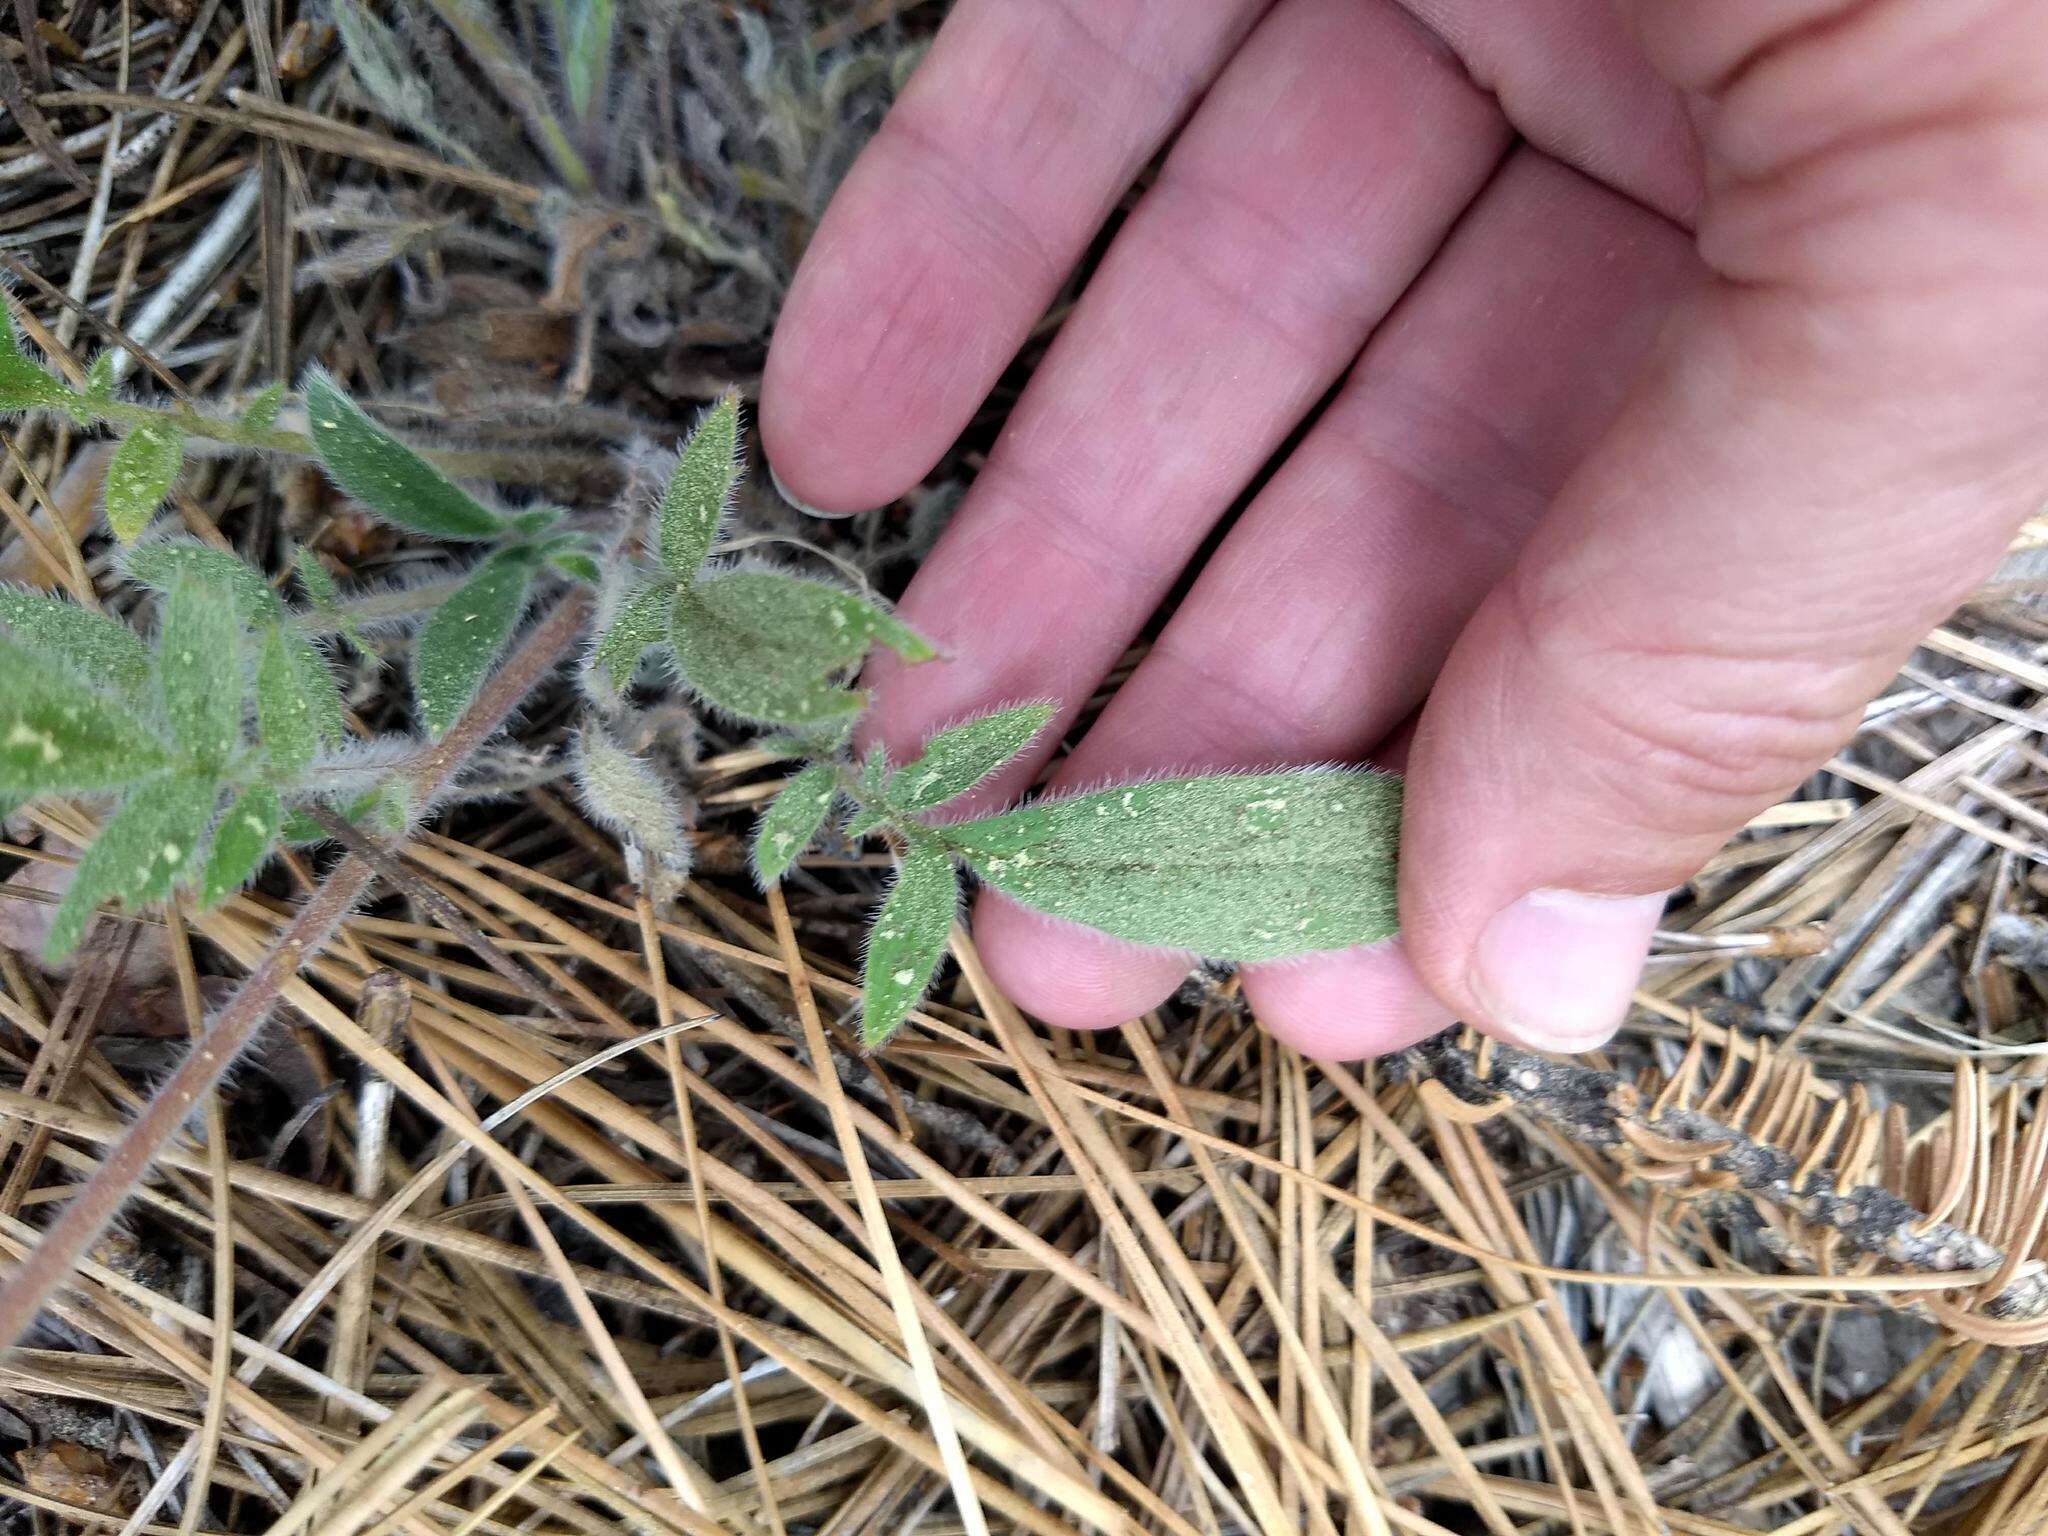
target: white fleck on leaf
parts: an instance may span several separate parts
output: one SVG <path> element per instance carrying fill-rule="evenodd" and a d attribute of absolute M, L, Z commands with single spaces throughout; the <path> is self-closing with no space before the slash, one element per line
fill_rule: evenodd
<path fill-rule="evenodd" d="M 290 781 L 310 763 L 319 747 L 321 732 L 315 704 L 304 684 L 291 638 L 282 626 L 272 626 L 266 634 L 258 658 L 256 691 L 258 729 L 273 776 L 281 781 Z"/>
<path fill-rule="evenodd" d="M 128 707 L 99 692 L 66 667 L 50 661 L 9 638 L 0 638 L 0 795 L 24 797 L 45 793 L 89 792 L 119 787 L 151 777 L 171 764 L 169 754 L 156 743 L 156 731 Z"/>
<path fill-rule="evenodd" d="M 959 877 L 947 852 L 919 838 L 906 847 L 897 879 L 870 930 L 863 977 L 862 1040 L 870 1049 L 880 1046 L 893 1034 L 924 995 L 947 949 L 959 898 Z"/>
<path fill-rule="evenodd" d="M 309 372 L 304 390 L 313 447 L 328 475 L 354 499 L 386 521 L 413 532 L 449 540 L 485 540 L 505 534 L 507 523 L 359 409 L 323 370 Z"/>
<path fill-rule="evenodd" d="M 525 608 L 535 576 L 534 560 L 527 549 L 508 549 L 488 557 L 454 595 L 437 608 L 419 632 L 413 654 L 413 681 L 423 721 L 430 735 L 438 737 L 460 717 L 504 647 Z"/>
<path fill-rule="evenodd" d="M 166 897 L 194 862 L 212 819 L 219 788 L 212 780 L 163 779 L 138 789 L 112 818 L 80 859 L 72 880 L 56 910 L 45 946 L 45 959 L 54 965 L 68 955 L 83 935 L 94 909 L 102 902 L 117 899 L 132 909 Z"/>
<path fill-rule="evenodd" d="M 108 523 L 118 540 L 124 544 L 133 541 L 152 519 L 171 489 L 185 457 L 183 436 L 169 427 L 146 424 L 135 427 L 122 439 L 108 463 L 104 489 L 104 502 Z"/>
<path fill-rule="evenodd" d="M 728 390 L 707 411 L 683 448 L 662 496 L 657 519 L 658 552 L 662 564 L 677 580 L 690 581 L 708 558 L 739 475 L 739 395 Z"/>
<path fill-rule="evenodd" d="M 200 884 L 200 899 L 204 907 L 214 907 L 243 887 L 276 843 L 283 814 L 277 791 L 264 784 L 246 789 L 235 801 L 216 828 Z"/>
<path fill-rule="evenodd" d="M 833 683 L 831 673 L 808 666 L 787 667 L 779 651 L 754 632 L 737 628 L 704 604 L 696 591 L 684 590 L 675 597 L 670 635 L 671 648 L 682 679 L 709 703 L 739 718 L 783 725 L 814 726 L 849 718 L 864 706 L 865 696 Z"/>
<path fill-rule="evenodd" d="M 779 880 L 816 837 L 831 810 L 837 792 L 834 770 L 827 764 L 813 764 L 792 777 L 763 813 L 753 839 L 752 856 L 756 877 L 764 889 Z"/>
<path fill-rule="evenodd" d="M 244 697 L 239 625 L 229 596 L 197 581 L 180 581 L 165 601 L 154 657 L 159 702 L 174 741 L 193 761 L 210 771 L 220 770 L 239 741 Z"/>
<path fill-rule="evenodd" d="M 1027 750 L 1055 715 L 1057 706 L 1045 701 L 1017 706 L 973 719 L 935 734 L 926 743 L 921 755 L 891 776 L 884 793 L 891 808 L 906 812 L 929 810 L 963 794 Z"/>
<path fill-rule="evenodd" d="M 260 572 L 231 553 L 181 539 L 154 539 L 128 547 L 120 556 L 119 565 L 130 579 L 166 595 L 183 580 L 213 586 L 230 597 L 242 622 L 252 627 L 283 618 L 285 606 Z"/>
<path fill-rule="evenodd" d="M 247 431 L 265 431 L 275 425 L 285 394 L 283 382 L 275 382 L 260 391 L 243 410 L 239 418 L 239 425 Z"/>
<path fill-rule="evenodd" d="M 1252 962 L 1375 942 L 1396 932 L 1395 864 L 1401 813 L 1399 776 L 1374 771 L 1306 769 L 1262 775 L 1224 775 L 1159 781 L 1033 804 L 999 815 L 943 827 L 939 832 L 984 880 L 1024 906 L 1131 940 L 1229 961 Z"/>

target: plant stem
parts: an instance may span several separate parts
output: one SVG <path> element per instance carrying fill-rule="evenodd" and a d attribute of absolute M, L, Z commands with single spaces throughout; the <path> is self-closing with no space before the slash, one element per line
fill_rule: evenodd
<path fill-rule="evenodd" d="M 126 401 L 77 395 L 72 405 L 101 421 L 132 427 L 146 425 L 164 427 L 188 436 L 247 450 L 279 452 L 308 457 L 314 452 L 311 440 L 306 434 L 273 428 L 257 429 L 245 427 L 234 421 L 205 416 L 189 409 L 165 409 Z"/>
<path fill-rule="evenodd" d="M 20 1338 L 49 1295 L 62 1285 L 170 1141 L 267 1019 L 282 986 L 326 945 L 375 875 L 371 864 L 351 854 L 328 874 L 155 1095 L 0 1292 L 0 1348 Z M 494 735 L 521 700 L 554 670 L 578 640 L 593 601 L 585 588 L 573 590 L 530 632 L 451 729 L 421 757 L 411 777 L 414 801 L 426 803 L 464 760 Z"/>

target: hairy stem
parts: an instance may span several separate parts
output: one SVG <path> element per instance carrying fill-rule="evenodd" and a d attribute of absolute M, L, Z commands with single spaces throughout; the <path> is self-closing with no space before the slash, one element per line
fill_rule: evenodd
<path fill-rule="evenodd" d="M 156 1094 L 0 1292 L 0 1347 L 19 1339 L 53 1290 L 62 1285 L 173 1137 L 266 1020 L 282 986 L 328 942 L 375 875 L 370 863 L 351 853 L 326 876 Z M 554 670 L 577 642 L 592 603 L 588 592 L 579 588 L 569 592 L 525 638 L 452 728 L 420 758 L 410 782 L 415 801 L 429 800 L 467 758 L 494 735 L 521 700 Z"/>

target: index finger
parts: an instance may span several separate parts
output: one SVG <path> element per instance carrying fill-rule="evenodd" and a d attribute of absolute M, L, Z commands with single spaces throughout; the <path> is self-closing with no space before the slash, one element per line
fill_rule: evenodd
<path fill-rule="evenodd" d="M 1124 191 L 1235 48 L 1270 0 L 1218 0 L 1163 5 L 1146 0 L 963 0 L 833 202 L 799 269 L 777 328 L 762 387 L 760 418 L 766 456 L 788 491 L 820 510 L 856 512 L 893 500 L 923 476 L 962 430 Z"/>

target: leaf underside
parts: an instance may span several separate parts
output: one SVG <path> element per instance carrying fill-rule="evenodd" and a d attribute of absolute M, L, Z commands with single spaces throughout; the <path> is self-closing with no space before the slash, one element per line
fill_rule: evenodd
<path fill-rule="evenodd" d="M 869 937 L 863 976 L 862 1040 L 870 1049 L 886 1042 L 922 998 L 946 952 L 959 899 L 958 876 L 950 857 L 940 848 L 918 840 L 906 849 L 898 878 L 878 913 Z"/>
<path fill-rule="evenodd" d="M 1349 768 L 1164 780 L 1035 804 L 1006 813 L 937 829 L 983 880 L 1026 907 L 1144 944 L 1184 950 L 1226 961 L 1255 962 L 1376 942 L 1396 932 L 1395 866 L 1402 792 L 1398 776 Z"/>
<path fill-rule="evenodd" d="M 617 836 L 636 842 L 670 869 L 687 869 L 693 850 L 676 795 L 653 766 L 615 741 L 602 727 L 593 726 L 583 731 L 577 741 L 578 778 L 585 804 L 600 823 Z"/>

